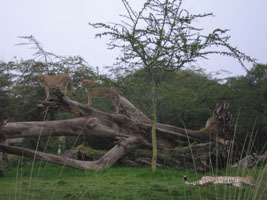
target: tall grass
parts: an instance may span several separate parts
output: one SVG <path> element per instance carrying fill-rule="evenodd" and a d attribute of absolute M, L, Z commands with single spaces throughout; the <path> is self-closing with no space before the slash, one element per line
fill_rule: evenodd
<path fill-rule="evenodd" d="M 226 175 L 226 170 L 218 170 L 213 172 L 196 174 L 194 170 L 179 170 L 158 168 L 157 173 L 152 173 L 150 167 L 137 168 L 125 167 L 114 167 L 100 171 L 88 171 L 80 170 L 66 166 L 62 170 L 62 166 L 36 161 L 35 166 L 31 171 L 32 160 L 15 156 L 10 157 L 10 161 L 5 171 L 5 177 L 0 179 L 0 199 L 81 199 L 241 199 L 256 199 L 267 199 L 266 191 L 267 187 L 267 171 L 266 166 L 260 166 L 249 169 L 227 169 L 227 175 L 232 176 L 241 176 L 250 175 L 256 178 L 256 187 L 246 186 L 239 188 L 227 185 L 209 185 L 199 186 L 185 185 L 182 178 L 185 174 L 189 177 L 191 181 L 199 180 L 202 176 L 209 175 L 215 176 L 218 175 Z M 32 173 L 31 185 L 29 185 L 29 177 Z M 40 168 L 42 172 L 38 172 Z"/>
<path fill-rule="evenodd" d="M 264 192 L 266 192 L 266 185 L 262 184 L 267 182 L 266 167 L 264 172 L 263 168 L 259 167 L 241 172 L 245 174 L 249 174 L 255 177 L 260 177 L 255 188 L 247 186 L 240 188 L 236 188 L 232 186 L 218 185 L 211 185 L 197 186 L 185 185 L 183 181 L 183 175 L 186 173 L 188 177 L 193 177 L 191 181 L 198 180 L 202 175 L 208 175 L 199 173 L 199 177 L 195 177 L 195 173 L 193 170 L 181 171 L 170 169 L 165 169 L 159 168 L 156 173 L 152 173 L 149 167 L 145 168 L 115 167 L 100 171 L 84 171 L 68 167 L 64 167 L 64 172 L 59 179 L 58 174 L 62 171 L 62 167 L 54 164 L 46 164 L 36 161 L 36 167 L 33 171 L 33 177 L 31 181 L 31 185 L 29 199 L 265 199 Z M 6 177 L 0 180 L 0 199 L 26 199 L 29 183 L 29 177 L 31 170 L 31 161 L 24 158 L 23 165 L 20 160 L 18 165 L 6 171 Z M 45 166 L 43 176 L 37 177 L 38 172 L 37 168 L 39 164 Z M 233 169 L 228 175 L 237 175 L 237 169 Z M 221 176 L 225 171 L 218 171 Z"/>

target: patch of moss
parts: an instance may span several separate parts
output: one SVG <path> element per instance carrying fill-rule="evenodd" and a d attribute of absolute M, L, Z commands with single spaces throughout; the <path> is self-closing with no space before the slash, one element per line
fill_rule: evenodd
<path fill-rule="evenodd" d="M 82 144 L 78 146 L 74 149 L 78 151 L 77 154 L 80 151 L 81 152 L 87 156 L 89 157 L 93 157 L 95 159 L 98 157 L 100 157 L 98 156 L 106 153 L 106 151 L 104 150 L 98 150 L 94 149 L 89 146 L 85 146 Z"/>
<path fill-rule="evenodd" d="M 79 145 L 76 147 L 75 148 L 76 150 L 84 152 L 89 154 L 97 152 L 97 150 L 95 150 L 89 146 L 85 146 L 82 144 L 80 145 Z"/>

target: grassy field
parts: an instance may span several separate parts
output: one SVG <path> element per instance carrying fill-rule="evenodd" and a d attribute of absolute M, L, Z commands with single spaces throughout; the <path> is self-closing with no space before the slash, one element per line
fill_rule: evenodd
<path fill-rule="evenodd" d="M 245 186 L 241 188 L 223 185 L 211 185 L 199 186 L 185 185 L 182 177 L 186 174 L 191 182 L 199 179 L 204 175 L 226 175 L 226 170 L 206 174 L 196 173 L 192 170 L 184 171 L 169 169 L 159 169 L 154 173 L 148 168 L 114 167 L 101 171 L 87 171 L 41 162 L 35 162 L 34 166 L 32 171 L 32 161 L 27 159 L 14 159 L 14 157 L 4 169 L 5 177 L 0 178 L 0 199 L 55 199 L 100 199 L 104 200 L 109 199 L 133 199 L 137 200 L 154 199 L 164 200 L 167 199 L 231 199 L 267 199 L 267 169 L 263 167 L 259 167 L 248 170 L 239 170 L 237 169 L 227 172 L 227 175 L 237 175 L 244 176 L 247 174 L 252 175 L 257 181 L 256 187 Z"/>

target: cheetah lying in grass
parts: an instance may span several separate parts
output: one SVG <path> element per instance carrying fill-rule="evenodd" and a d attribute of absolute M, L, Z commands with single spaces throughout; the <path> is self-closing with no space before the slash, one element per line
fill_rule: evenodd
<path fill-rule="evenodd" d="M 192 182 L 188 182 L 187 177 L 188 176 L 184 176 L 184 178 L 185 184 L 198 185 L 202 185 L 211 183 L 214 184 L 230 184 L 237 187 L 242 187 L 242 184 L 246 184 L 249 185 L 254 186 L 254 178 L 250 176 L 243 177 L 235 176 L 237 177 L 225 176 L 217 176 L 219 177 L 206 176 L 202 177 L 199 181 Z"/>

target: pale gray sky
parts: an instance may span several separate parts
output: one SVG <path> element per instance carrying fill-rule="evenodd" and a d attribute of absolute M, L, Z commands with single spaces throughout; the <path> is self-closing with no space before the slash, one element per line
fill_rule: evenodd
<path fill-rule="evenodd" d="M 59 55 L 81 55 L 91 65 L 100 67 L 113 64 L 119 51 L 107 50 L 106 42 L 107 38 L 95 39 L 94 35 L 98 31 L 89 26 L 87 22 L 117 22 L 121 19 L 118 15 L 124 13 L 124 9 L 121 0 L 25 0 L 0 0 L 0 60 L 8 61 L 14 57 L 26 59 L 31 58 L 33 52 L 26 46 L 17 46 L 15 45 L 23 41 L 17 37 L 32 35 L 40 42 L 46 50 Z M 202 27 L 210 31 L 216 28 L 230 29 L 231 41 L 232 45 L 237 47 L 248 55 L 255 58 L 261 63 L 267 64 L 267 0 L 183 0 L 183 7 L 194 14 L 208 12 L 212 12 L 216 17 L 211 17 L 199 22 L 199 27 Z M 225 57 L 212 56 L 209 60 L 202 60 L 197 63 L 209 72 L 223 69 L 233 73 L 230 75 L 238 75 L 245 74 L 245 72 L 236 60 Z M 140 8 L 146 0 L 129 0 L 130 4 L 135 8 Z M 251 68 L 250 63 L 245 66 Z"/>

